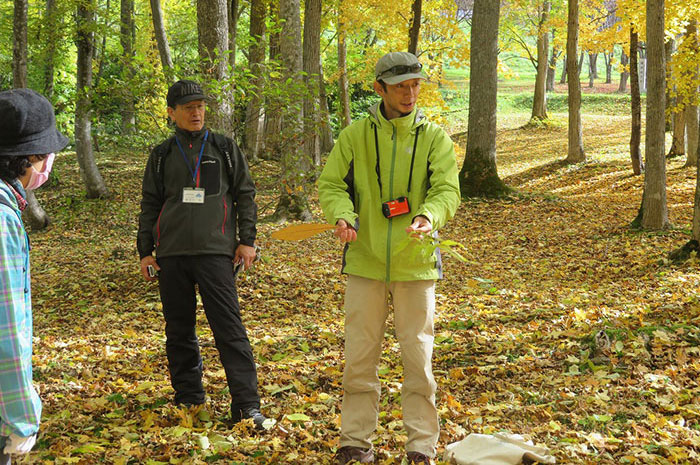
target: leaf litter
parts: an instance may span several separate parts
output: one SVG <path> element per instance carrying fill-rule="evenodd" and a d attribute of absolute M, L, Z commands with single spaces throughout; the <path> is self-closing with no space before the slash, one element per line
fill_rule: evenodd
<path fill-rule="evenodd" d="M 659 233 L 629 230 L 641 200 L 643 177 L 632 177 L 626 147 L 628 119 L 583 117 L 588 161 L 570 167 L 557 162 L 565 157 L 566 132 L 557 130 L 500 130 L 498 139 L 499 173 L 520 195 L 507 200 L 464 200 L 455 219 L 441 233 L 442 239 L 465 245 L 458 250 L 467 263 L 447 256 L 444 280 L 438 283 L 434 362 L 441 422 L 440 448 L 469 434 L 505 431 L 522 434 L 551 449 L 559 463 L 652 464 L 697 463 L 700 458 L 700 296 L 700 272 L 695 257 L 680 266 L 667 263 L 665 255 L 689 239 L 695 176 L 676 158 L 668 166 L 668 205 L 674 228 Z M 198 333 L 202 347 L 208 402 L 201 410 L 173 407 L 164 348 L 164 329 L 157 287 L 140 278 L 135 242 L 143 153 L 99 154 L 98 161 L 115 197 L 106 201 L 85 199 L 74 154 L 65 154 L 56 161 L 60 184 L 36 193 L 54 222 L 46 232 L 32 233 L 32 271 L 35 312 L 34 376 L 44 402 L 43 422 L 37 446 L 25 462 L 67 464 L 329 463 L 338 444 L 342 373 L 344 277 L 340 275 L 341 246 L 328 231 L 298 243 L 270 240 L 278 225 L 260 223 L 261 260 L 238 278 L 242 312 L 256 358 L 264 412 L 278 423 L 259 435 L 245 422 L 232 428 L 226 420 L 230 396 L 204 312 L 198 313 Z M 376 444 L 380 463 L 401 463 L 404 436 L 400 411 L 401 355 L 390 323 L 381 361 L 382 398 Z M 251 169 L 261 189 L 258 198 L 263 216 L 274 204 L 277 169 L 263 161 Z M 315 198 L 314 217 L 323 221 Z"/>

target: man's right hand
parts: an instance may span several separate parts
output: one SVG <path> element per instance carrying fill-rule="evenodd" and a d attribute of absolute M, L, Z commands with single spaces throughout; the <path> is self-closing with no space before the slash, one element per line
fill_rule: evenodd
<path fill-rule="evenodd" d="M 157 278 L 149 276 L 148 271 L 148 265 L 154 266 L 155 270 L 160 271 L 160 268 L 156 261 L 155 257 L 151 255 L 145 257 L 141 259 L 140 266 L 142 274 L 147 281 L 155 281 Z"/>
<path fill-rule="evenodd" d="M 343 219 L 339 219 L 336 224 L 334 235 L 339 238 L 343 242 L 354 242 L 357 238 L 357 234 L 356 230 L 352 227 Z"/>

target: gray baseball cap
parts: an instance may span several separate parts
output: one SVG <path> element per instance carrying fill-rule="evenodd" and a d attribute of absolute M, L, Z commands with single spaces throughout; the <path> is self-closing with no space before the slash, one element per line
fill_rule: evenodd
<path fill-rule="evenodd" d="M 411 79 L 426 79 L 425 75 L 421 72 L 422 66 L 414 54 L 407 52 L 389 52 L 379 59 L 375 67 L 375 73 L 376 79 L 392 85 Z"/>

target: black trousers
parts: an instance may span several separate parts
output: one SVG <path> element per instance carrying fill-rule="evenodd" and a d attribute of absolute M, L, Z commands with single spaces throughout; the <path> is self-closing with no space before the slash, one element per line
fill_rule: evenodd
<path fill-rule="evenodd" d="M 202 404 L 206 400 L 202 380 L 203 367 L 196 330 L 196 303 L 195 284 L 199 290 L 207 319 L 211 328 L 223 367 L 225 371 L 232 400 L 231 408 L 235 413 L 240 409 L 261 406 L 257 388 L 257 376 L 255 362 L 245 328 L 241 320 L 231 257 L 220 255 L 161 257 L 158 262 L 160 267 L 159 280 L 160 293 L 166 325 L 166 350 L 170 375 L 176 403 Z"/>

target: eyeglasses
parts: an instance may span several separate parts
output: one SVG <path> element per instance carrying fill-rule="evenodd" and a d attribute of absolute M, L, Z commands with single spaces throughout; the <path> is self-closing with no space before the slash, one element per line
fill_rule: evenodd
<path fill-rule="evenodd" d="M 422 68 L 422 64 L 418 63 L 411 65 L 397 65 L 382 72 L 377 76 L 377 80 L 378 79 L 385 75 L 397 76 L 411 73 L 415 73 L 419 72 Z"/>

